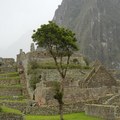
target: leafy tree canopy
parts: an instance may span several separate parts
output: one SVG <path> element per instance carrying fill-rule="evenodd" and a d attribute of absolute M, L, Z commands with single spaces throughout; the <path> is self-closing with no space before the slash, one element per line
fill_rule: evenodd
<path fill-rule="evenodd" d="M 71 52 L 78 50 L 78 48 L 76 44 L 77 39 L 76 41 L 75 34 L 70 30 L 66 29 L 62 27 L 60 27 L 53 22 L 51 21 L 49 21 L 49 24 L 40 25 L 42 26 L 36 30 L 38 31 L 35 31 L 34 29 L 34 33 L 32 37 L 34 42 L 36 42 L 39 47 L 45 47 L 43 48 L 48 49 L 48 51 L 53 53 L 54 51 L 54 55 L 56 52 L 56 56 L 60 55 L 64 53 L 65 56 L 70 55 L 73 53 Z"/>

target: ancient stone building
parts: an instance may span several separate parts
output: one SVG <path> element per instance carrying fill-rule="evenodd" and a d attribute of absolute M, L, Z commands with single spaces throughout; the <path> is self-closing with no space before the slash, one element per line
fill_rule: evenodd
<path fill-rule="evenodd" d="M 86 88 L 96 88 L 104 86 L 106 86 L 110 88 L 110 87 L 118 85 L 117 84 L 115 78 L 109 73 L 103 65 L 96 61 L 94 65 L 92 66 L 94 66 L 92 70 L 88 75 L 85 80 L 84 79 L 83 86 L 81 87 Z"/>
<path fill-rule="evenodd" d="M 112 75 L 112 71 L 110 74 L 108 71 L 99 61 L 97 61 L 88 69 L 82 69 L 78 67 L 79 68 L 70 68 L 67 74 L 65 83 L 64 94 L 64 98 L 63 98 L 65 106 L 67 105 L 68 109 L 72 104 L 72 106 L 71 110 L 75 110 L 75 112 L 78 111 L 76 112 L 84 111 L 84 107 L 86 103 L 93 103 L 97 104 L 96 107 L 91 105 L 88 109 L 87 107 L 87 113 L 91 115 L 90 111 L 88 111 L 94 107 L 99 111 L 99 109 L 102 110 L 102 109 L 108 111 L 105 109 L 109 108 L 102 105 L 104 104 L 108 101 L 111 101 L 108 99 L 113 99 L 112 97 L 120 92 L 120 88 L 119 84 L 117 84 L 116 80 Z M 39 106 L 41 108 L 45 105 L 47 109 L 48 107 L 49 106 L 55 106 L 59 103 L 54 99 L 54 83 L 55 81 L 59 81 L 61 79 L 59 74 L 55 67 L 51 68 L 45 67 L 46 64 L 53 62 L 53 60 L 46 50 L 41 50 L 41 51 L 37 49 L 37 50 L 27 53 L 21 52 L 21 53 L 17 55 L 17 63 L 23 63 L 20 65 L 22 65 L 24 69 L 27 87 L 28 92 L 30 96 Z M 36 87 L 35 89 L 31 89 L 30 85 L 30 81 L 31 75 L 28 71 L 29 69 L 29 65 L 31 61 L 34 61 L 39 63 L 39 70 L 40 80 L 37 84 L 36 82 Z M 81 55 L 76 54 L 72 56 L 70 63 L 74 64 L 74 59 L 77 60 L 77 64 L 75 61 L 75 64 L 79 65 L 79 63 L 83 63 L 84 61 L 81 62 Z M 100 104 L 105 107 L 99 107 L 98 103 L 99 104 Z M 101 115 L 96 112 L 96 115 Z M 109 114 L 109 112 L 107 113 L 105 114 Z M 33 109 L 29 110 L 32 111 L 32 110 Z"/>

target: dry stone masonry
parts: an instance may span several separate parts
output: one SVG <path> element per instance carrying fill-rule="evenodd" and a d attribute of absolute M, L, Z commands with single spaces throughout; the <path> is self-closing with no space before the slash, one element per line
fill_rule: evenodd
<path fill-rule="evenodd" d="M 85 111 L 87 113 L 86 114 L 99 117 L 104 117 L 105 119 L 105 115 L 111 114 L 111 116 L 116 117 L 115 119 L 120 118 L 119 117 L 119 110 L 120 108 L 118 102 L 114 102 L 118 104 L 106 104 L 107 101 L 111 101 L 109 99 L 115 98 L 116 100 L 113 101 L 117 101 L 117 97 L 113 97 L 118 94 L 119 94 L 120 88 L 120 87 L 117 80 L 112 76 L 112 72 L 109 72 L 97 59 L 91 69 L 81 71 L 80 67 L 76 69 L 74 68 L 70 69 L 67 75 L 65 84 L 64 101 L 66 108 L 70 108 L 69 109 L 65 109 L 66 113 L 70 113 L 70 111 L 77 112 Z M 37 114 L 44 114 L 42 115 L 48 114 L 46 115 L 57 113 L 55 106 L 57 105 L 57 103 L 53 97 L 54 95 L 53 87 L 54 85 L 54 81 L 59 81 L 60 79 L 59 73 L 57 72 L 56 68 L 44 68 L 44 66 L 40 67 L 39 70 L 40 76 L 39 80 L 40 79 L 39 83 L 36 84 L 36 86 L 35 90 L 31 89 L 29 81 L 31 76 L 29 70 L 29 64 L 34 61 L 40 63 L 38 64 L 44 65 L 47 61 L 51 62 L 52 60 L 49 54 L 44 50 L 38 50 L 37 48 L 37 51 L 33 51 L 28 53 L 21 52 L 23 53 L 18 54 L 17 59 L 17 63 L 20 64 L 22 63 L 23 68 L 24 68 L 27 87 L 28 92 L 31 98 L 31 99 L 35 99 L 37 107 L 30 107 L 29 104 L 26 110 L 26 113 Z M 72 59 L 76 58 L 79 60 L 81 55 L 75 54 Z M 51 112 L 50 114 L 49 110 L 48 106 L 52 108 Z M 98 115 L 97 111 L 101 111 Z M 103 111 L 106 111 L 103 115 L 102 114 Z M 114 118 L 110 117 L 112 118 L 109 120 L 114 120 Z M 96 110 L 96 112 L 94 112 L 94 107 Z M 83 105 L 81 106 L 79 108 L 79 105 Z M 74 106 L 78 106 L 78 108 L 76 107 Z M 40 107 L 40 111 L 38 110 Z M 81 103 L 78 105 L 76 104 Z M 113 115 L 116 114 L 115 116 Z"/>

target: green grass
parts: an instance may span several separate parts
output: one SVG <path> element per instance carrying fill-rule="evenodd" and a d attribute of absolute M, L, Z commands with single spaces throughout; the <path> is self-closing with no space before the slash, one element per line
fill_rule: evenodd
<path fill-rule="evenodd" d="M 44 69 L 56 69 L 57 68 L 55 64 L 53 63 L 40 63 L 42 64 L 38 64 L 37 68 Z M 87 66 L 82 66 L 79 64 L 70 64 L 67 66 L 71 69 L 91 69 Z M 66 68 L 66 66 L 67 65 L 63 64 L 63 68 Z M 30 67 L 33 68 L 35 67 Z M 36 67 L 35 68 L 36 70 Z"/>
<path fill-rule="evenodd" d="M 13 109 L 3 106 L 0 108 L 2 108 L 2 112 L 7 113 L 8 113 L 21 114 L 22 114 L 19 110 Z"/>
<path fill-rule="evenodd" d="M 27 102 L 23 99 L 24 100 L 0 100 L 0 103 L 4 103 L 2 102 L 9 103 L 25 103 Z"/>
<path fill-rule="evenodd" d="M 22 88 L 22 85 L 20 84 L 16 85 L 12 85 L 10 86 L 4 85 L 0 85 L 0 88 L 8 88 L 6 89 L 11 88 Z"/>
<path fill-rule="evenodd" d="M 39 64 L 39 68 L 44 69 L 56 69 L 57 68 L 55 64 L 53 63 L 41 63 L 43 64 Z M 79 64 L 75 65 L 77 64 L 70 64 L 67 66 L 71 69 L 81 69 L 83 67 Z M 63 68 L 66 68 L 66 65 L 64 63 Z"/>
<path fill-rule="evenodd" d="M 34 61 L 34 62 L 29 63 L 30 70 L 31 69 L 39 69 L 37 68 L 44 69 L 56 69 L 57 68 L 54 62 L 48 61 L 47 61 L 40 63 Z M 67 66 L 71 69 L 90 69 L 90 67 L 81 65 L 82 64 L 77 64 L 71 63 Z M 66 64 L 63 64 L 63 68 L 66 68 Z"/>
<path fill-rule="evenodd" d="M 64 115 L 64 120 L 102 120 L 102 119 L 94 117 L 88 116 L 87 116 L 83 113 L 77 113 L 73 114 L 70 114 Z M 27 115 L 26 118 L 26 120 L 59 120 L 59 116 L 37 116 Z"/>
<path fill-rule="evenodd" d="M 16 96 L 16 98 L 13 96 L 0 96 L 0 99 L 11 99 L 9 100 L 13 99 L 17 99 L 21 100 L 25 98 L 24 96 Z"/>
<path fill-rule="evenodd" d="M 17 72 L 10 72 L 12 73 L 0 74 L 0 77 L 7 77 L 5 76 L 10 77 L 14 77 L 19 76 L 19 73 Z"/>
<path fill-rule="evenodd" d="M 16 77 L 0 77 L 0 80 L 20 80 L 20 77 L 18 76 L 14 76 Z"/>

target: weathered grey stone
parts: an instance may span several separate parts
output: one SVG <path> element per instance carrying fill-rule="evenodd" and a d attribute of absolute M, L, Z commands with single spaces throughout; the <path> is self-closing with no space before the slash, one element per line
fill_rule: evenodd
<path fill-rule="evenodd" d="M 31 46 L 30 51 L 33 52 L 35 51 L 35 48 L 34 43 L 31 43 Z"/>
<path fill-rule="evenodd" d="M 20 115 L 9 113 L 0 113 L 0 120 L 25 120 L 23 116 L 24 115 Z"/>
<path fill-rule="evenodd" d="M 88 75 L 84 81 L 82 87 L 90 88 L 94 88 L 95 86 L 95 88 L 105 86 L 109 87 L 109 88 L 113 86 L 117 86 L 117 83 L 113 76 L 106 70 L 104 66 L 100 65 L 98 65 L 98 66 L 93 68 L 92 70 Z"/>
<path fill-rule="evenodd" d="M 104 118 L 106 120 L 115 120 L 116 118 L 116 109 L 117 107 L 116 106 L 104 105 L 91 104 L 87 104 L 85 107 L 85 111 L 86 115 L 94 116 Z"/>
<path fill-rule="evenodd" d="M 68 28 L 74 31 L 76 34 L 78 40 L 78 44 L 80 47 L 80 52 L 81 52 L 92 60 L 99 59 L 103 63 L 110 67 L 118 68 L 119 70 L 120 66 L 120 54 L 119 56 L 120 50 L 120 43 L 119 45 L 120 31 L 120 15 L 119 10 L 120 12 L 120 1 L 118 0 L 63 0 L 61 5 L 60 5 L 56 11 L 53 19 L 57 24 Z"/>

